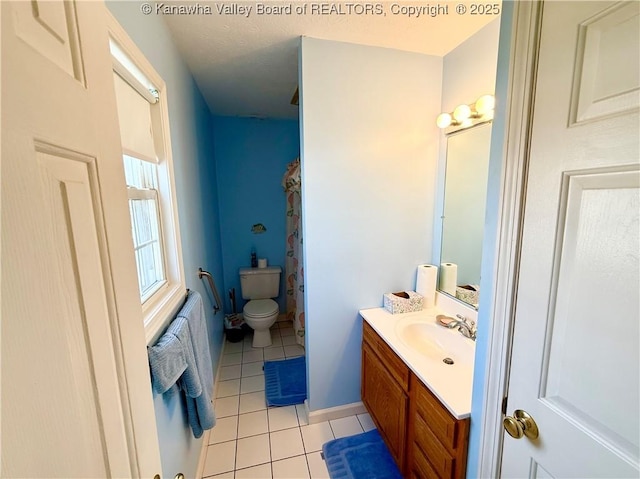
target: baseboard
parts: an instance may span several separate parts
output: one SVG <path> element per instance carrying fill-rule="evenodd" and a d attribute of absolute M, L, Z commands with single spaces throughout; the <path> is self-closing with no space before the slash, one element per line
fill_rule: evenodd
<path fill-rule="evenodd" d="M 305 401 L 305 409 L 307 413 L 309 424 L 313 424 L 342 418 L 358 414 L 366 413 L 367 411 L 364 405 L 361 401 L 353 403 L 335 407 L 313 411 L 309 411 L 307 401 Z"/>

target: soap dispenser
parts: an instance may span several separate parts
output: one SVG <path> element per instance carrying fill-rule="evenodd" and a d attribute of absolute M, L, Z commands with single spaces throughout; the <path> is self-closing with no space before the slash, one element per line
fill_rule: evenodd
<path fill-rule="evenodd" d="M 252 268 L 256 268 L 258 265 L 257 257 L 256 253 L 255 248 L 252 248 L 251 253 L 251 266 Z"/>

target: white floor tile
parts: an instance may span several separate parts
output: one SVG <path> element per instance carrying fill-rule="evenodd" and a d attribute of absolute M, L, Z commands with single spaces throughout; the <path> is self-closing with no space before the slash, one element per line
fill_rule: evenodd
<path fill-rule="evenodd" d="M 306 353 L 303 347 L 299 345 L 290 345 L 288 346 L 284 346 L 285 356 L 288 358 L 300 356 L 302 356 Z"/>
<path fill-rule="evenodd" d="M 276 333 L 272 333 L 272 345 L 268 347 L 264 349 L 267 349 L 282 346 L 282 339 L 279 332 L 274 332 Z"/>
<path fill-rule="evenodd" d="M 239 408 L 239 394 L 234 396 L 225 397 L 221 398 L 217 398 L 214 405 L 216 417 L 221 418 L 231 416 L 237 416 Z"/>
<path fill-rule="evenodd" d="M 272 479 L 271 463 L 261 465 L 235 471 L 235 479 Z"/>
<path fill-rule="evenodd" d="M 305 406 L 304 404 L 299 404 L 295 406 L 300 426 L 305 426 L 309 424 Z"/>
<path fill-rule="evenodd" d="M 244 350 L 242 360 L 243 363 L 248 363 L 262 361 L 263 359 L 263 352 L 262 348 L 258 348 L 248 351 Z"/>
<path fill-rule="evenodd" d="M 310 477 L 305 455 L 277 461 L 272 463 L 273 479 L 307 479 Z"/>
<path fill-rule="evenodd" d="M 351 416 L 330 421 L 331 428 L 336 439 L 338 438 L 350 436 L 358 434 L 365 432 L 364 431 L 357 417 L 355 416 Z"/>
<path fill-rule="evenodd" d="M 274 461 L 304 454 L 305 452 L 299 427 L 295 427 L 293 428 L 270 433 L 271 456 L 273 461 Z"/>
<path fill-rule="evenodd" d="M 209 437 L 209 444 L 216 444 L 234 440 L 237 438 L 238 420 L 238 416 L 230 416 L 232 417 L 220 418 L 217 419 L 215 427 L 213 428 Z"/>
<path fill-rule="evenodd" d="M 252 413 L 242 414 L 238 417 L 238 438 L 242 438 L 257 435 L 264 434 L 269 432 L 267 413 L 266 409 L 261 411 L 257 411 Z"/>
<path fill-rule="evenodd" d="M 323 460 L 320 451 L 309 454 L 306 455 L 307 459 L 308 466 L 310 471 L 311 479 L 330 479 L 330 478 L 325 461 Z"/>
<path fill-rule="evenodd" d="M 203 477 L 211 476 L 225 472 L 233 471 L 235 463 L 236 441 L 231 441 L 229 442 L 208 446 L 206 455 L 205 464 L 203 470 Z"/>
<path fill-rule="evenodd" d="M 269 427 L 269 431 L 272 432 L 299 426 L 298 419 L 295 406 L 288 406 L 284 407 L 268 408 Z"/>
<path fill-rule="evenodd" d="M 242 394 L 240 397 L 240 403 L 239 410 L 240 414 L 242 414 L 266 409 L 265 393 L 262 391 L 246 394 Z"/>
<path fill-rule="evenodd" d="M 219 380 L 222 381 L 234 379 L 237 379 L 241 377 L 241 365 L 235 365 L 231 366 L 225 366 L 220 368 L 220 375 Z"/>
<path fill-rule="evenodd" d="M 229 366 L 238 365 L 242 363 L 242 353 L 230 353 L 232 354 L 227 354 L 223 355 L 222 360 L 222 366 Z"/>
<path fill-rule="evenodd" d="M 265 379 L 263 374 L 258 376 L 243 377 L 241 380 L 241 394 L 251 393 L 265 390 Z"/>
<path fill-rule="evenodd" d="M 324 443 L 334 439 L 332 431 L 328 421 L 301 427 L 305 450 L 306 453 L 309 453 L 321 450 Z"/>
<path fill-rule="evenodd" d="M 224 350 L 224 354 L 241 353 L 243 349 L 243 342 L 241 341 L 234 343 L 232 343 L 228 341 L 225 342 Z"/>
<path fill-rule="evenodd" d="M 281 346 L 277 346 L 279 347 L 267 348 L 264 351 L 264 359 L 267 360 L 281 359 L 285 358 L 284 348 Z"/>
<path fill-rule="evenodd" d="M 283 346 L 294 345 L 296 344 L 296 339 L 294 335 L 289 335 L 287 336 L 283 336 L 282 338 L 282 342 Z"/>
<path fill-rule="evenodd" d="M 292 336 L 295 334 L 292 326 L 289 326 L 285 327 L 280 327 L 280 333 L 283 338 L 287 336 Z"/>
<path fill-rule="evenodd" d="M 218 382 L 217 394 L 218 399 L 219 398 L 238 395 L 240 392 L 240 379 L 233 379 L 235 380 L 223 381 Z"/>
<path fill-rule="evenodd" d="M 361 414 L 357 415 L 358 419 L 362 426 L 364 431 L 367 432 L 376 428 L 375 424 L 368 412 L 363 414 Z"/>
<path fill-rule="evenodd" d="M 237 440 L 236 463 L 236 468 L 240 469 L 270 462 L 269 434 L 264 434 L 262 435 L 254 436 Z"/>
<path fill-rule="evenodd" d="M 263 374 L 263 361 L 257 361 L 259 362 L 244 363 L 242 366 L 241 375 L 242 377 L 255 376 Z"/>
<path fill-rule="evenodd" d="M 234 471 L 230 471 L 228 472 L 212 476 L 208 476 L 212 479 L 234 479 Z"/>

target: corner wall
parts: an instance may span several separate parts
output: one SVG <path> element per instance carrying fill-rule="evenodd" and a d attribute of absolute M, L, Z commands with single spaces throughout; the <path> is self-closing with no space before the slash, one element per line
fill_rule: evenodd
<path fill-rule="evenodd" d="M 360 401 L 361 345 L 362 325 L 358 309 L 382 306 L 382 295 L 387 292 L 414 289 L 416 265 L 431 261 L 435 188 L 439 135 L 435 122 L 441 102 L 442 58 L 414 53 L 303 37 L 301 41 L 300 89 L 305 261 L 306 343 L 309 409 L 314 411 Z"/>
<path fill-rule="evenodd" d="M 167 84 L 170 125 L 180 230 L 182 242 L 184 267 L 187 287 L 200 292 L 204 298 L 213 368 L 216 372 L 222 345 L 222 315 L 212 315 L 212 297 L 205 283 L 197 278 L 198 266 L 209 271 L 216 277 L 218 288 L 222 287 L 222 267 L 215 166 L 213 153 L 212 128 L 212 118 L 201 94 L 179 54 L 161 17 L 154 15 L 141 15 L 138 2 L 107 1 L 107 7 L 127 32 Z M 153 393 L 163 473 L 163 477 L 173 477 L 180 471 L 187 477 L 195 477 L 202 446 L 202 439 L 194 439 L 188 424 L 184 404 L 179 395 L 168 398 Z"/>

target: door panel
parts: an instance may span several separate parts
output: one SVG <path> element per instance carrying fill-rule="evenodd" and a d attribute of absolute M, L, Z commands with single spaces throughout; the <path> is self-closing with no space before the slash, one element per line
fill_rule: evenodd
<path fill-rule="evenodd" d="M 538 439 L 504 437 L 502 477 L 637 477 L 639 472 L 640 334 L 640 186 L 638 132 L 638 101 L 640 89 L 637 60 L 640 55 L 639 2 L 544 2 L 543 9 L 526 193 L 515 324 L 508 396 L 508 413 L 522 408 L 536 420 L 540 433 Z"/>
<path fill-rule="evenodd" d="M 159 458 L 139 298 L 135 286 L 136 276 L 114 97 L 105 8 L 101 2 L 1 2 L 2 100 L 2 228 L 1 259 L 2 269 L 1 422 L 2 444 L 1 471 L 3 477 L 151 477 L 160 470 Z M 126 319 L 126 328 L 121 328 L 120 318 Z M 123 329 L 134 334 L 121 335 Z"/>

